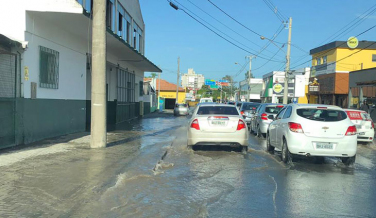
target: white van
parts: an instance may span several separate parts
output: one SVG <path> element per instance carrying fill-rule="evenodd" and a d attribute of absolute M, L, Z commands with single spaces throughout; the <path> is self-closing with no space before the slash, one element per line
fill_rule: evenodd
<path fill-rule="evenodd" d="M 205 103 L 209 102 L 213 102 L 213 99 L 211 98 L 201 98 L 200 101 L 200 103 L 206 102 Z"/>

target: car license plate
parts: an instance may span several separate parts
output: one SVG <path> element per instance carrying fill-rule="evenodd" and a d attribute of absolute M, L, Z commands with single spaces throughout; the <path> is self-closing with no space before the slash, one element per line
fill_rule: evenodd
<path fill-rule="evenodd" d="M 225 125 L 225 121 L 218 120 L 214 120 L 210 123 L 212 123 L 212 125 L 224 126 Z"/>
<path fill-rule="evenodd" d="M 333 144 L 329 143 L 316 143 L 316 148 L 319 149 L 333 149 Z"/>
<path fill-rule="evenodd" d="M 365 135 L 365 132 L 360 132 L 357 134 L 361 135 Z"/>

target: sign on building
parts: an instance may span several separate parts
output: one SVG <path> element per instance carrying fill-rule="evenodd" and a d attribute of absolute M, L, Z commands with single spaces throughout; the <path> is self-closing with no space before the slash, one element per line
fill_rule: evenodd
<path fill-rule="evenodd" d="M 305 95 L 305 76 L 303 75 L 296 75 L 295 77 L 295 81 L 294 96 L 297 97 L 304 97 Z"/>

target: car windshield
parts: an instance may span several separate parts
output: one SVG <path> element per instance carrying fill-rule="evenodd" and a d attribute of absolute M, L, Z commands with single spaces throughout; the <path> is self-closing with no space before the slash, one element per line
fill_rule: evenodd
<path fill-rule="evenodd" d="M 242 109 L 243 110 L 256 110 L 259 104 L 243 104 Z"/>
<path fill-rule="evenodd" d="M 265 111 L 266 113 L 277 114 L 283 109 L 283 106 L 267 106 L 265 109 Z"/>
<path fill-rule="evenodd" d="M 297 112 L 298 116 L 311 120 L 317 121 L 328 122 L 332 122 L 341 121 L 347 118 L 346 112 L 345 112 L 341 110 L 325 109 L 305 108 L 300 108 L 302 109 L 297 109 Z"/>
<path fill-rule="evenodd" d="M 219 106 L 207 106 L 205 107 L 200 107 L 197 112 L 198 115 L 218 115 L 216 114 L 225 115 L 240 115 L 235 107 Z"/>

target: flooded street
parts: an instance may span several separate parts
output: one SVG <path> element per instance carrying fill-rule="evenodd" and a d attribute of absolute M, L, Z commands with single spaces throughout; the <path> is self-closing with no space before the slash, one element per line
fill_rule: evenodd
<path fill-rule="evenodd" d="M 336 158 L 327 158 L 321 163 L 316 163 L 314 158 L 300 158 L 290 166 L 281 162 L 280 151 L 270 154 L 265 151 L 265 140 L 250 136 L 248 153 L 242 153 L 236 150 L 203 147 L 190 150 L 186 148 L 188 117 L 174 117 L 171 113 L 161 117 L 153 117 L 135 121 L 130 125 L 119 126 L 111 133 L 116 136 L 108 148 L 93 150 L 82 148 L 73 148 L 67 152 L 40 156 L 1 167 L 0 210 L 0 217 L 376 217 L 376 186 L 376 150 L 375 145 L 359 145 L 357 159 L 354 166 L 346 167 Z"/>

